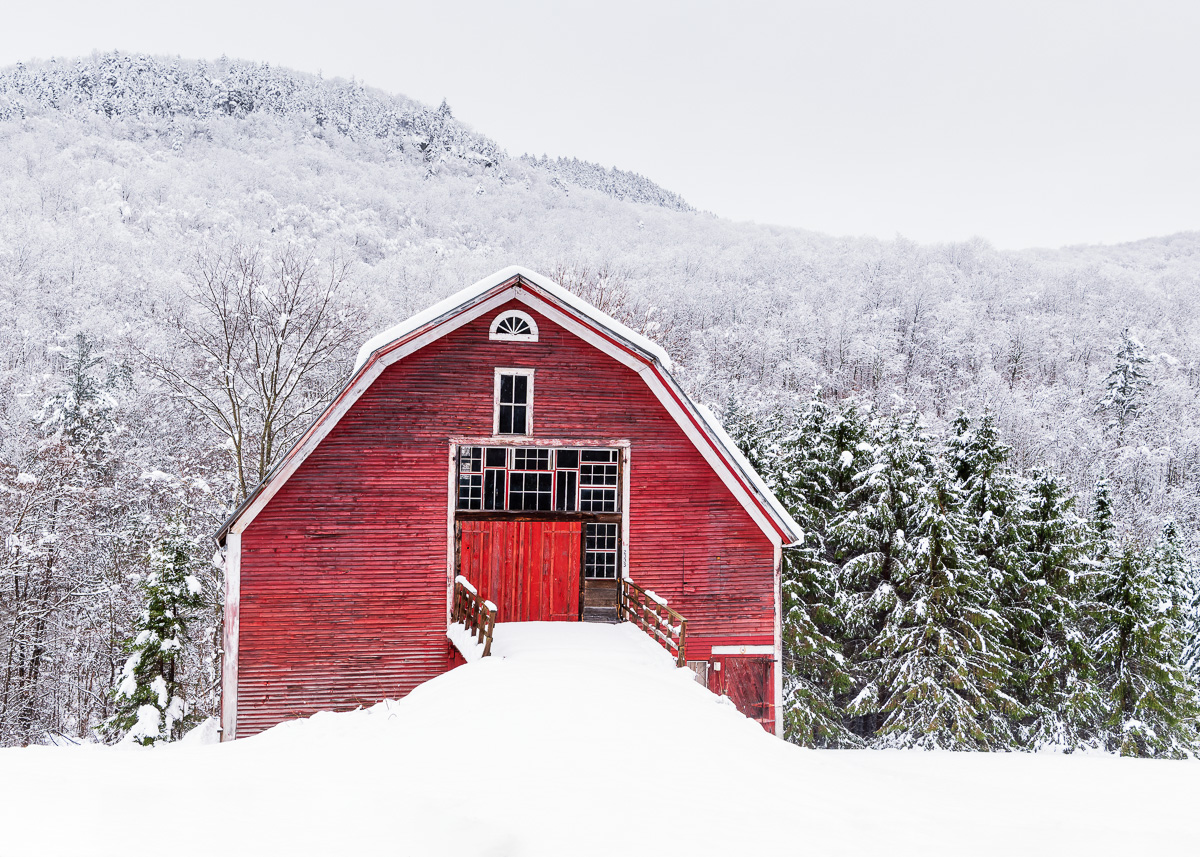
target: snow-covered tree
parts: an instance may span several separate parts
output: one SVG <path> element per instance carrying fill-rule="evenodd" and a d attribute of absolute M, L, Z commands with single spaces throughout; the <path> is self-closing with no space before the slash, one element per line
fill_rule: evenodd
<path fill-rule="evenodd" d="M 203 605 L 202 585 L 195 573 L 196 546 L 181 523 L 173 520 L 154 543 L 150 553 L 147 572 L 140 584 L 146 602 L 134 628 L 134 635 L 127 643 L 128 655 L 113 695 L 117 707 L 110 727 L 132 741 L 147 746 L 181 737 L 189 723 L 191 708 L 185 688 L 182 653 L 189 636 L 189 624 Z"/>
<path fill-rule="evenodd" d="M 1042 471 L 1031 478 L 1022 515 L 1022 541 L 1017 558 L 1006 575 L 1001 589 L 1001 608 L 1009 623 L 1009 643 L 1015 654 L 1007 686 L 1027 709 L 1018 731 L 1022 745 L 1035 749 L 1046 746 L 1073 748 L 1094 742 L 1102 701 L 1096 681 L 1095 660 L 1090 638 L 1094 576 L 1084 561 L 1089 544 L 1087 526 L 1073 513 L 1073 499 L 1057 479 Z"/>
<path fill-rule="evenodd" d="M 991 603 L 986 566 L 972 551 L 968 538 L 969 523 L 948 467 L 937 465 L 925 485 L 915 488 L 908 518 L 912 532 L 895 559 L 891 581 L 896 598 L 879 636 L 869 645 L 865 656 L 877 665 L 872 684 L 851 703 L 850 713 L 865 713 L 877 706 L 883 718 L 879 728 L 882 745 L 891 746 L 961 749 L 1004 747 L 1009 742 L 1009 720 L 1020 713 L 1021 705 L 1003 690 L 1009 652 L 1003 643 L 1004 620 Z"/>
<path fill-rule="evenodd" d="M 1181 664 L 1184 643 L 1181 622 L 1159 568 L 1128 541 L 1111 554 L 1098 595 L 1101 609 L 1097 641 L 1101 680 L 1108 706 L 1106 722 L 1109 746 L 1123 755 L 1179 757 L 1193 753 L 1196 745 L 1195 719 L 1199 711 L 1195 686 Z"/>
<path fill-rule="evenodd" d="M 232 455 L 235 484 L 234 505 L 254 489 L 331 398 L 351 368 L 350 359 L 363 334 L 360 319 L 349 308 L 342 293 L 346 276 L 345 265 L 324 266 L 310 253 L 288 246 L 269 259 L 260 249 L 242 246 L 197 255 L 188 300 L 173 319 L 176 337 L 171 347 L 147 356 L 158 378 L 181 400 L 225 438 Z"/>
<path fill-rule="evenodd" d="M 1144 345 L 1125 328 L 1122 332 L 1121 342 L 1118 347 L 1115 364 L 1105 380 L 1105 392 L 1097 409 L 1108 413 L 1110 417 L 1110 427 L 1117 427 L 1122 433 L 1141 408 L 1143 393 L 1150 381 L 1145 370 L 1150 361 L 1146 355 Z"/>
<path fill-rule="evenodd" d="M 823 535 L 837 497 L 839 456 L 839 426 L 816 395 L 791 419 L 779 410 L 757 420 L 730 401 L 723 422 L 747 458 L 766 479 L 804 530 L 804 542 L 785 551 L 783 572 L 784 712 L 785 734 L 790 741 L 806 746 L 859 746 L 861 741 L 846 728 L 839 698 L 854 684 L 837 639 L 841 631 L 841 612 L 837 603 L 837 566 L 827 559 Z"/>

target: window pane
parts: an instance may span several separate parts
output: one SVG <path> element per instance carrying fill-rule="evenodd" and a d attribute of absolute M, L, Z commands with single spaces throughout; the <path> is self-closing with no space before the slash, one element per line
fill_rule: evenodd
<path fill-rule="evenodd" d="M 501 404 L 499 408 L 499 434 L 513 434 L 513 406 L 509 405 Z M 523 418 L 522 420 L 522 429 L 523 427 Z"/>
<path fill-rule="evenodd" d="M 460 447 L 459 452 L 459 473 L 476 473 L 481 471 L 481 447 Z"/>
<path fill-rule="evenodd" d="M 573 471 L 557 471 L 556 507 L 557 511 L 575 511 L 577 495 L 577 474 Z"/>
<path fill-rule="evenodd" d="M 500 403 L 513 403 L 513 376 L 502 374 L 500 377 Z"/>
<path fill-rule="evenodd" d="M 556 467 L 564 469 L 576 469 L 579 464 L 579 454 L 578 450 L 567 450 L 558 450 L 556 454 Z"/>
<path fill-rule="evenodd" d="M 550 470 L 550 450 L 533 448 L 516 448 L 514 452 L 513 470 Z"/>
<path fill-rule="evenodd" d="M 487 470 L 484 475 L 483 496 L 483 509 L 491 511 L 504 509 L 504 493 L 505 471 L 501 470 Z"/>
<path fill-rule="evenodd" d="M 526 422 L 527 407 L 523 405 L 513 405 L 511 408 L 511 415 L 510 419 L 511 425 L 511 430 L 506 433 L 519 434 L 527 434 L 527 420 Z"/>
<path fill-rule="evenodd" d="M 581 457 L 584 462 L 616 462 L 617 450 L 605 449 L 600 450 L 594 449 L 588 449 L 581 452 Z"/>
<path fill-rule="evenodd" d="M 466 510 L 479 510 L 481 499 L 482 474 L 466 474 L 459 477 L 458 501 L 458 508 Z"/>
<path fill-rule="evenodd" d="M 503 446 L 498 448 L 486 448 L 485 464 L 488 468 L 494 467 L 503 468 L 507 466 L 507 455 L 508 449 Z"/>
<path fill-rule="evenodd" d="M 513 397 L 510 401 L 519 404 L 528 404 L 528 399 L 527 395 L 528 389 L 528 376 L 524 375 L 516 375 L 511 377 L 515 387 Z"/>

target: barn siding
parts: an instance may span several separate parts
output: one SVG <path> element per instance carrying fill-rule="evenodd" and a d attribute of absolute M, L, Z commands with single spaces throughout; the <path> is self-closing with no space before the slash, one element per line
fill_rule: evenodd
<path fill-rule="evenodd" d="M 448 446 L 450 436 L 491 436 L 494 368 L 536 368 L 533 441 L 539 439 L 627 438 L 630 442 L 629 572 L 633 580 L 665 597 L 689 620 L 689 638 L 698 656 L 716 639 L 769 644 L 773 639 L 773 549 L 769 541 L 636 373 L 516 301 L 467 325 L 388 367 L 244 531 L 242 539 L 237 735 L 250 735 L 285 719 L 401 696 L 451 666 L 446 645 Z M 508 307 L 530 312 L 540 328 L 538 343 L 490 341 L 488 323 Z"/>

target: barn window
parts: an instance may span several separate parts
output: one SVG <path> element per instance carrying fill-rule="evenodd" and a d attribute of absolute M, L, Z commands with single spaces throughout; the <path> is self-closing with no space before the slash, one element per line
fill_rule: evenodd
<path fill-rule="evenodd" d="M 494 433 L 498 435 L 526 435 L 532 433 L 533 369 L 495 369 L 494 415 Z"/>
<path fill-rule="evenodd" d="M 580 512 L 615 512 L 617 508 L 617 488 L 618 476 L 617 451 L 612 449 L 589 449 L 580 451 Z"/>
<path fill-rule="evenodd" d="M 585 531 L 584 577 L 591 579 L 615 579 L 617 567 L 617 523 L 587 523 Z"/>
<path fill-rule="evenodd" d="M 463 446 L 458 449 L 458 486 L 457 509 L 467 511 L 532 511 L 618 513 L 618 451 L 614 449 L 554 449 L 542 447 L 497 447 Z"/>
<path fill-rule="evenodd" d="M 538 329 L 536 323 L 530 315 L 520 311 L 510 311 L 499 314 L 492 322 L 489 338 L 494 340 L 538 342 Z"/>

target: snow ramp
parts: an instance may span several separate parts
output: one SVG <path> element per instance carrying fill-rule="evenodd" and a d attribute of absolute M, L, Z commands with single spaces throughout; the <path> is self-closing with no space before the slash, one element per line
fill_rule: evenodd
<path fill-rule="evenodd" d="M 775 738 L 700 686 L 642 631 L 629 625 L 511 623 L 497 626 L 495 654 L 438 676 L 403 699 L 341 714 L 323 713 L 230 744 L 155 748 L 51 747 L 0 750 L 0 855 L 125 855 L 139 841 L 175 855 L 449 855 L 467 857 L 645 854 L 730 855 L 1110 855 L 1188 853 L 1194 808 L 1200 797 L 1200 763 L 1127 760 L 1104 756 L 802 750 Z"/>

